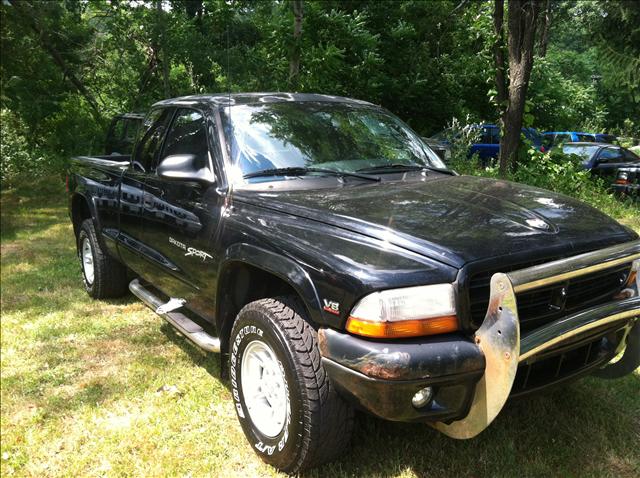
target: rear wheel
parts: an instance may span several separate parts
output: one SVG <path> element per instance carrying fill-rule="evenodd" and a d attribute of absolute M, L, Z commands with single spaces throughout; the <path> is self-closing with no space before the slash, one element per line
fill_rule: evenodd
<path fill-rule="evenodd" d="M 81 224 L 77 239 L 77 249 L 82 272 L 83 281 L 85 289 L 91 297 L 98 299 L 123 296 L 127 290 L 127 270 L 122 264 L 107 254 L 102 248 L 98 239 L 92 219 L 87 219 Z"/>
<path fill-rule="evenodd" d="M 251 445 L 264 461 L 286 472 L 293 473 L 330 461 L 346 450 L 351 437 L 353 425 L 353 410 L 335 391 L 321 364 L 316 332 L 304 318 L 304 309 L 293 297 L 256 300 L 244 307 L 237 316 L 231 335 L 230 377 L 237 414 L 244 432 Z"/>

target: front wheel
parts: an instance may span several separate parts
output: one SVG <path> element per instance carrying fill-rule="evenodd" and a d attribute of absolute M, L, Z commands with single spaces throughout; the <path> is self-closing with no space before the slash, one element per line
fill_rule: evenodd
<path fill-rule="evenodd" d="M 295 299 L 286 297 L 257 300 L 244 307 L 237 316 L 231 335 L 230 373 L 232 390 L 238 417 L 244 432 L 251 445 L 265 462 L 286 472 L 293 473 L 330 461 L 346 450 L 350 440 L 353 426 L 353 410 L 335 391 L 321 364 L 316 332 L 304 318 L 304 309 Z"/>

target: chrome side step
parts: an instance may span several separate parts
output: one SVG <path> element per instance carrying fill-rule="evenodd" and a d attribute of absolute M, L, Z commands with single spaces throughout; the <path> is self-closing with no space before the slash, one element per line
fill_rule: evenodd
<path fill-rule="evenodd" d="M 130 291 L 151 309 L 164 319 L 177 330 L 196 345 L 206 351 L 213 352 L 220 352 L 220 339 L 209 335 L 202 327 L 185 315 L 176 310 L 172 307 L 166 307 L 167 304 L 175 304 L 170 301 L 166 303 L 143 286 L 138 279 L 134 279 L 129 285 Z"/>

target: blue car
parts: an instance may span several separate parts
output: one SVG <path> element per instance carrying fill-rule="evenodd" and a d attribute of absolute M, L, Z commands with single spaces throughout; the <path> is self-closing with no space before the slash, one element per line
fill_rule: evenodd
<path fill-rule="evenodd" d="M 477 127 L 482 128 L 481 133 L 480 141 L 471 146 L 469 154 L 470 156 L 477 153 L 482 163 L 487 164 L 493 159 L 497 158 L 499 153 L 500 133 L 500 128 L 494 124 L 484 124 Z M 538 149 L 544 153 L 543 136 L 534 128 L 522 128 L 522 132 L 527 139 Z"/>
<path fill-rule="evenodd" d="M 480 137 L 479 141 L 471 145 L 468 155 L 470 157 L 477 153 L 482 164 L 485 166 L 498 157 L 500 148 L 500 128 L 494 124 L 479 124 L 470 126 L 475 130 L 480 130 Z M 446 162 L 451 158 L 450 128 L 428 138 L 423 138 L 428 146 Z M 529 142 L 530 142 L 538 149 L 544 153 L 543 136 L 535 128 L 522 128 L 522 132 Z M 460 137 L 457 134 L 454 139 Z"/>
<path fill-rule="evenodd" d="M 595 141 L 599 143 L 603 143 L 619 145 L 619 143 L 617 137 L 613 135 L 600 133 L 594 133 Z"/>

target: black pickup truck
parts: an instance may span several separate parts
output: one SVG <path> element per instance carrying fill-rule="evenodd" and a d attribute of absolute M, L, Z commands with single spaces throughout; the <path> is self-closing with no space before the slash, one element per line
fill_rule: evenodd
<path fill-rule="evenodd" d="M 409 127 L 384 109 L 362 101 L 323 95 L 276 93 L 192 96 L 162 101 L 153 106 L 142 124 L 132 156 L 75 157 L 69 175 L 69 204 L 86 291 L 96 299 L 124 295 L 128 289 L 203 350 L 222 353 L 240 423 L 252 447 L 267 462 L 290 473 L 334 459 L 349 443 L 356 406 L 387 420 L 425 422 L 453 438 L 473 438 L 491 423 L 508 399 L 587 374 L 611 378 L 630 373 L 640 364 L 639 290 L 640 242 L 637 234 L 594 209 L 569 197 L 511 182 L 459 175 L 449 170 Z"/>

